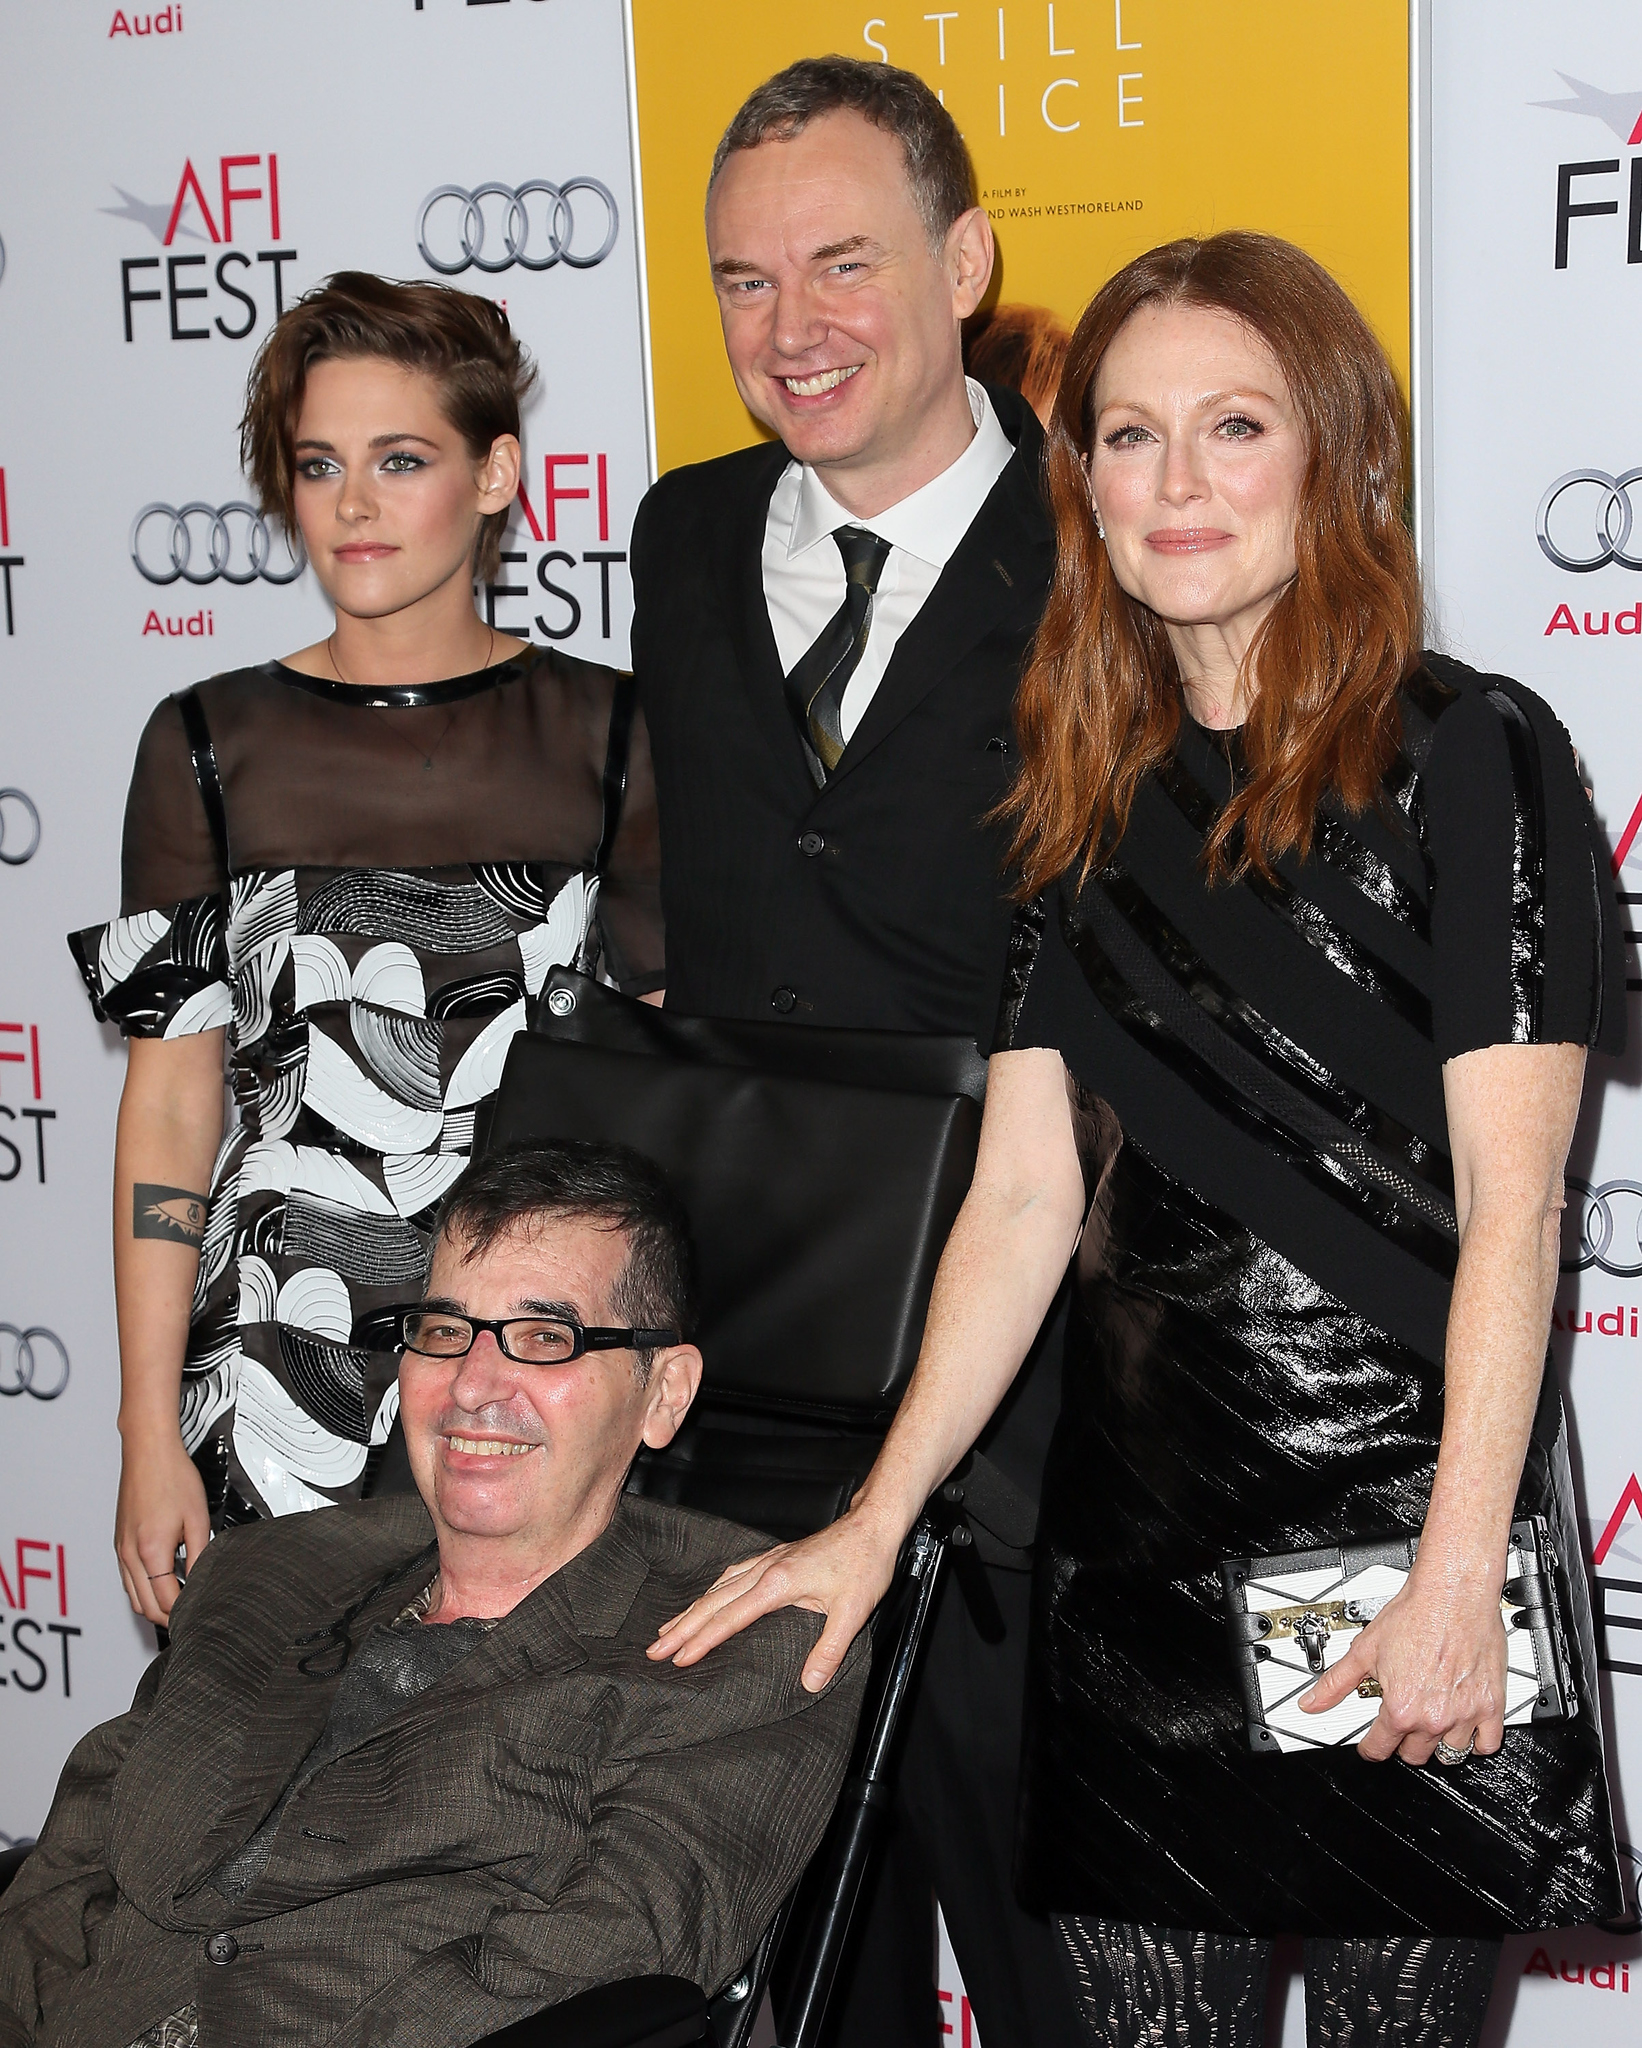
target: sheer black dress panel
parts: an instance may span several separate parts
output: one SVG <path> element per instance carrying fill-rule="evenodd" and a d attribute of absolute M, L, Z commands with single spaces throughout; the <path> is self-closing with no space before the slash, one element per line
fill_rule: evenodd
<path fill-rule="evenodd" d="M 1516 1509 L 1547 1520 L 1580 1711 L 1573 1719 L 1535 1721 L 1532 1677 L 1508 1679 L 1505 1748 L 1453 1770 L 1373 1766 L 1291 1713 L 1272 1752 L 1253 1749 L 1222 1604 L 1220 1562 L 1378 1539 L 1422 1526 L 1441 1440 L 1448 1309 L 1459 1245 L 1443 1065 L 1486 1046 L 1564 1042 L 1617 1051 L 1624 1038 L 1623 964 L 1607 859 L 1564 731 L 1532 692 L 1432 655 L 1402 694 L 1403 743 L 1374 809 L 1353 816 L 1325 803 L 1309 857 L 1279 859 L 1275 876 L 1209 882 L 1203 840 L 1245 769 L 1236 738 L 1183 721 L 1172 759 L 1142 783 L 1116 853 L 1082 883 L 1074 870 L 1017 921 L 1000 1046 L 1054 1046 L 1067 1062 L 1093 1207 L 1079 1250 L 1060 1419 L 1046 1469 L 1038 1545 L 1019 1875 L 1030 1903 L 1062 1914 L 1226 1934 L 1490 1936 L 1618 1913 L 1622 1894 L 1605 1784 L 1590 1612 L 1560 1398 L 1547 1371 Z"/>
<path fill-rule="evenodd" d="M 225 1027 L 228 1075 L 237 1110 L 214 1169 L 183 1387 L 182 1427 L 219 1516 L 307 1508 L 356 1493 L 397 1409 L 390 1311 L 419 1293 L 434 1207 L 460 1172 L 529 996 L 596 931 L 604 973 L 635 994 L 662 982 L 655 799 L 643 724 L 634 725 L 623 816 L 602 878 L 595 875 L 615 674 L 555 653 L 527 655 L 438 685 L 365 694 L 273 664 L 216 677 L 197 687 L 227 824 L 226 874 L 177 700 L 159 705 L 142 736 L 124 820 L 122 915 L 71 940 L 97 1010 L 132 1036 L 176 1037 Z"/>

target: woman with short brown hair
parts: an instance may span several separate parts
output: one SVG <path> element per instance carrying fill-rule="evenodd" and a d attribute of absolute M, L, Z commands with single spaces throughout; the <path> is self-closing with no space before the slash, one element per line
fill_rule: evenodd
<path fill-rule="evenodd" d="M 1401 405 L 1386 357 L 1342 290 L 1301 250 L 1248 233 L 1154 249 L 1098 292 L 1075 332 L 1050 437 L 1059 551 L 1054 590 L 1017 706 L 1022 762 L 1012 801 L 1022 896 L 975 1180 L 940 1269 L 919 1370 L 872 1476 L 836 1529 L 739 1572 L 663 1635 L 659 1651 L 693 1658 L 762 1609 L 796 1597 L 830 1615 L 806 1682 L 825 1677 L 887 1580 L 898 1542 L 1004 1392 L 1075 1248 L 1076 1307 L 1042 1505 L 1018 1877 L 1027 1902 L 1056 1915 L 1094 2039 L 1238 2048 L 1260 2043 L 1271 1937 L 1304 1934 L 1313 2040 L 1456 2045 L 1477 2041 L 1504 1932 L 1617 1915 L 1623 1903 L 1604 1773 L 1590 1616 L 1559 1396 L 1546 1359 L 1565 1166 L 1588 1048 L 1623 1044 L 1623 971 L 1601 844 L 1565 733 L 1532 692 L 1419 649 L 1421 589 L 1402 513 Z"/>
<path fill-rule="evenodd" d="M 520 408 L 535 372 L 495 303 L 452 288 L 342 272 L 278 320 L 252 369 L 241 453 L 262 505 L 299 542 L 336 615 L 332 633 L 286 658 L 214 677 L 161 703 L 144 729 L 126 809 L 121 916 L 72 941 L 96 1008 L 130 1040 L 115 1159 L 115 1275 L 121 1351 L 123 1459 L 115 1545 L 132 1607 L 161 1623 L 211 1524 L 323 1505 L 359 1494 L 386 1455 L 396 1406 L 395 1309 L 419 1295 L 433 1208 L 462 1168 L 510 1040 L 550 968 L 600 946 L 608 973 L 641 993 L 661 969 L 654 807 L 642 731 L 635 731 L 623 827 L 613 841 L 627 738 L 615 672 L 496 633 L 475 612 L 475 579 L 491 576 L 518 487 Z M 238 1114 L 223 1139 L 224 1059 Z"/>

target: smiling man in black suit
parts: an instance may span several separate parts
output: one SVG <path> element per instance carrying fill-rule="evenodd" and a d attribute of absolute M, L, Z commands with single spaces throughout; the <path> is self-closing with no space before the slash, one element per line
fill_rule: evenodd
<path fill-rule="evenodd" d="M 795 63 L 750 96 L 721 141 L 709 183 L 706 236 L 730 364 L 742 399 L 777 440 L 665 476 L 646 497 L 633 533 L 634 665 L 652 744 L 660 806 L 669 1006 L 697 1014 L 970 1036 L 990 1042 L 1009 921 L 1001 831 L 989 821 L 1012 768 L 1011 700 L 1052 572 L 1052 529 L 1040 482 L 1043 435 L 1023 400 L 964 378 L 960 326 L 987 292 L 995 248 L 964 143 L 933 91 L 906 71 L 834 56 Z M 1030 1553 L 985 1549 L 1008 1635 L 989 1646 L 951 1590 L 937 1618 L 906 1753 L 892 1852 L 871 1897 L 835 2038 L 893 2048 L 938 2041 L 930 1886 L 938 1890 L 987 2048 L 1050 2048 L 1082 2039 L 1046 1927 L 1017 1908 L 1010 1886 Z M 1035 1501 L 1059 1389 L 1047 1355 L 981 1447 Z"/>

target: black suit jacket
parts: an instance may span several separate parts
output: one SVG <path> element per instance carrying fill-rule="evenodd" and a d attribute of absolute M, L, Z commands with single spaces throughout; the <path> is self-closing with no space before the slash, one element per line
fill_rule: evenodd
<path fill-rule="evenodd" d="M 990 1050 L 1010 923 L 1002 828 L 981 822 L 1004 794 L 1014 762 L 1012 700 L 1052 576 L 1054 531 L 1041 486 L 1043 434 L 1016 393 L 988 388 L 1015 453 L 897 649 L 827 788 L 816 789 L 789 710 L 761 578 L 768 503 L 790 455 L 775 443 L 669 473 L 645 497 L 633 529 L 633 661 L 650 736 L 659 805 L 669 1007 L 699 1014 L 972 1036 Z M 1009 1477 L 1035 1500 L 1058 1403 L 1058 1327 L 1052 1322 L 980 1442 Z M 982 1554 L 1001 1563 L 1008 1555 L 982 1535 Z"/>
<path fill-rule="evenodd" d="M 669 473 L 645 497 L 633 529 L 633 661 L 652 744 L 660 811 L 669 1006 L 691 1013 L 976 1036 L 986 1051 L 994 1022 L 1008 927 L 1001 829 L 980 822 L 1004 793 L 1015 758 L 1010 706 L 1046 594 L 1053 561 L 1053 530 L 1040 485 L 1043 434 L 1016 394 L 991 390 L 992 403 L 1017 452 L 906 633 L 826 789 L 814 786 L 789 709 L 762 585 L 761 556 L 769 501 L 790 454 L 770 444 Z"/>

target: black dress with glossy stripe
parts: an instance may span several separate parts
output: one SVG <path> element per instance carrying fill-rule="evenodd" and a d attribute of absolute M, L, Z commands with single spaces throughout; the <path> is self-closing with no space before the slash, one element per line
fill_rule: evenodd
<path fill-rule="evenodd" d="M 1558 1392 L 1548 1371 L 1521 1488 L 1520 1510 L 1550 1515 L 1576 1640 L 1579 1717 L 1510 1731 L 1498 1756 L 1448 1771 L 1367 1764 L 1351 1749 L 1271 1756 L 1251 1752 L 1220 1605 L 1217 1562 L 1420 1526 L 1429 1497 L 1442 1423 L 1444 1337 L 1457 1245 L 1441 1064 L 1492 1043 L 1581 1042 L 1616 1052 L 1623 1042 L 1623 970 L 1603 849 L 1565 732 L 1532 692 L 1432 655 L 1404 693 L 1404 742 L 1378 814 L 1322 816 L 1312 857 L 1282 860 L 1276 882 L 1205 883 L 1202 836 L 1239 772 L 1236 739 L 1184 722 L 1171 765 L 1142 785 L 1117 856 L 1081 888 L 1070 878 L 1017 920 L 999 1048 L 1058 1048 L 1074 1080 L 1092 1211 L 1078 1257 L 1078 1298 L 1040 1528 L 1020 1864 L 1023 1893 L 1038 1908 L 1191 1929 L 1327 1935 L 1482 1934 L 1612 1916 L 1623 1903 L 1603 1768 L 1590 1617 Z"/>

